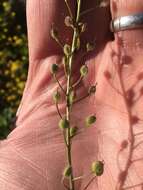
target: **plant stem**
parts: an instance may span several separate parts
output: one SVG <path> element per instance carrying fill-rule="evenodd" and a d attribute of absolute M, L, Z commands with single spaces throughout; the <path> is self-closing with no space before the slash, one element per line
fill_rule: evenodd
<path fill-rule="evenodd" d="M 96 177 L 97 176 L 93 176 L 86 186 L 85 186 L 83 190 L 87 190 L 87 189 L 92 182 L 93 182 Z"/>
<path fill-rule="evenodd" d="M 54 77 L 56 81 L 63 92 L 65 96 L 66 94 L 66 93 L 59 81 L 56 75 L 54 75 Z"/>
<path fill-rule="evenodd" d="M 66 118 L 69 122 L 70 124 L 70 117 L 71 105 L 69 103 L 69 97 L 71 86 L 71 78 L 72 70 L 72 66 L 74 59 L 75 50 L 77 37 L 78 37 L 78 32 L 76 28 L 74 28 L 74 30 L 72 42 L 71 52 L 72 52 L 69 56 L 69 64 L 68 62 L 69 67 L 69 71 L 67 79 L 67 83 L 66 100 Z M 72 179 L 74 179 L 73 174 L 72 162 L 71 153 L 71 146 L 70 129 L 70 125 L 69 128 L 66 130 L 67 134 L 66 132 L 67 138 L 67 154 L 68 166 L 71 167 L 71 175 L 69 176 L 69 180 L 70 190 L 75 190 L 74 180 Z M 80 22 L 79 21 L 80 12 L 81 6 L 81 0 L 79 0 L 77 4 L 77 10 L 76 23 Z"/>

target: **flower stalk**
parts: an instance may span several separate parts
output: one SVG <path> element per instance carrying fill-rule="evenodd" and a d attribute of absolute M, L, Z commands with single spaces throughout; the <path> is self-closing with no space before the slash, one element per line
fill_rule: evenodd
<path fill-rule="evenodd" d="M 63 51 L 63 59 L 64 71 L 66 79 L 66 90 L 63 88 L 59 80 L 58 81 L 57 72 L 59 71 L 59 67 L 57 64 L 53 64 L 51 70 L 51 72 L 60 89 L 64 94 L 66 103 L 66 108 L 65 115 L 61 114 L 60 111 L 58 104 L 59 104 L 61 97 L 61 93 L 57 90 L 54 95 L 53 98 L 58 113 L 60 118 L 59 124 L 59 128 L 62 130 L 65 144 L 66 148 L 67 164 L 63 172 L 63 177 L 61 181 L 62 182 L 64 187 L 69 190 L 75 190 L 75 182 L 84 178 L 86 176 L 81 176 L 76 178 L 75 179 L 73 171 L 72 154 L 72 142 L 73 138 L 77 135 L 78 127 L 76 126 L 72 126 L 71 123 L 71 116 L 72 108 L 73 104 L 74 104 L 82 100 L 83 100 L 96 92 L 96 85 L 89 87 L 89 89 L 86 94 L 82 97 L 77 98 L 76 95 L 76 90 L 75 88 L 81 83 L 83 78 L 88 74 L 88 68 L 86 65 L 82 65 L 80 69 L 80 76 L 78 80 L 73 84 L 72 83 L 72 68 L 75 60 L 75 56 L 78 52 L 80 50 L 80 46 L 81 44 L 80 39 L 81 33 L 85 32 L 87 24 L 80 21 L 81 14 L 82 14 L 81 10 L 81 6 L 82 0 L 76 0 L 77 6 L 75 19 L 73 16 L 68 0 L 64 0 L 69 14 L 65 19 L 65 24 L 67 27 L 71 27 L 73 29 L 73 33 L 71 45 L 67 44 L 63 45 L 60 42 L 60 45 Z M 91 127 L 96 121 L 96 116 L 92 114 L 93 115 L 89 116 L 85 119 L 85 126 Z M 57 29 L 52 28 L 51 31 L 51 36 L 58 44 L 58 46 L 60 41 Z M 94 171 L 91 172 L 92 176 L 94 173 L 93 179 L 97 176 L 102 169 L 100 168 L 102 164 L 100 163 L 101 165 L 96 166 L 94 162 Z M 91 51 L 95 48 L 89 43 L 88 42 L 85 48 L 87 52 Z M 90 184 L 93 180 L 90 180 L 90 181 L 83 190 L 87 189 Z M 65 179 L 69 181 L 69 186 L 68 187 L 65 183 Z M 98 167 L 98 172 L 97 170 Z"/>

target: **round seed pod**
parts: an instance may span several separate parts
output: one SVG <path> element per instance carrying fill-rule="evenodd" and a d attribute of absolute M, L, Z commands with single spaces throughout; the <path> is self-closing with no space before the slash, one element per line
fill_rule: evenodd
<path fill-rule="evenodd" d="M 69 126 L 69 122 L 65 117 L 63 120 L 62 118 L 59 122 L 59 128 L 63 130 L 64 129 L 68 128 Z"/>
<path fill-rule="evenodd" d="M 56 74 L 59 69 L 59 66 L 56 64 L 52 64 L 51 68 L 51 72 L 52 74 Z"/>
<path fill-rule="evenodd" d="M 101 161 L 96 161 L 92 163 L 91 168 L 92 173 L 96 175 L 97 176 L 101 176 L 103 174 L 104 170 L 104 163 Z"/>
<path fill-rule="evenodd" d="M 57 91 L 53 94 L 53 99 L 55 103 L 58 103 L 60 101 L 61 97 L 60 93 Z"/>
<path fill-rule="evenodd" d="M 81 65 L 80 72 L 81 76 L 83 76 L 83 77 L 87 75 L 88 73 L 88 69 L 87 65 L 83 65 L 82 67 Z"/>
<path fill-rule="evenodd" d="M 68 177 L 71 175 L 72 168 L 70 167 L 72 166 L 68 166 L 64 169 L 63 176 Z"/>
<path fill-rule="evenodd" d="M 88 91 L 89 94 L 92 95 L 90 94 L 95 94 L 96 90 L 96 85 L 94 85 L 90 87 Z"/>
<path fill-rule="evenodd" d="M 90 115 L 92 116 L 88 116 L 86 119 L 86 125 L 87 127 L 90 126 L 96 122 L 96 116 L 94 115 Z"/>
<path fill-rule="evenodd" d="M 71 46 L 67 44 L 65 44 L 63 50 L 65 55 L 68 56 L 70 55 L 71 51 Z"/>

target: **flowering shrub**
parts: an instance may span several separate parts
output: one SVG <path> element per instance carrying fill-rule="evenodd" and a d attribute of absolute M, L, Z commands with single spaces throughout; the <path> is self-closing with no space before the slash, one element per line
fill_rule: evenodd
<path fill-rule="evenodd" d="M 14 121 L 15 114 L 21 98 L 26 78 L 27 74 L 28 57 L 27 44 L 26 32 L 25 15 L 25 11 L 24 7 L 22 3 L 14 0 L 1 0 L 0 3 L 0 139 L 6 138 L 8 134 L 12 129 L 12 121 Z"/>

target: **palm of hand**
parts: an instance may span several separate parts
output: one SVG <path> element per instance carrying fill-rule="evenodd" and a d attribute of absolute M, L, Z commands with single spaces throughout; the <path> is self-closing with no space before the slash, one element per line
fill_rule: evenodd
<path fill-rule="evenodd" d="M 89 75 L 78 90 L 80 96 L 85 94 L 89 85 L 92 84 L 98 83 L 96 95 L 75 104 L 73 108 L 72 117 L 73 124 L 75 124 L 80 127 L 79 135 L 74 138 L 73 145 L 73 161 L 75 176 L 85 175 L 89 173 L 90 165 L 92 161 L 99 159 L 104 160 L 105 164 L 105 170 L 103 175 L 92 183 L 89 188 L 91 190 L 96 189 L 114 189 L 120 181 L 119 178 L 120 171 L 126 166 L 129 161 L 142 157 L 141 153 L 139 153 L 139 149 L 132 154 L 132 159 L 129 158 L 129 143 L 128 146 L 125 140 L 128 140 L 130 127 L 133 127 L 133 121 L 129 116 L 132 109 L 126 102 L 126 95 L 119 70 L 117 68 L 114 61 L 114 53 L 112 47 L 115 44 L 109 41 L 100 52 L 89 60 L 87 62 L 89 69 Z M 54 82 L 50 73 L 50 65 L 57 60 L 60 60 L 60 56 L 55 55 L 47 58 L 37 59 L 29 69 L 29 73 L 27 83 L 24 94 L 22 104 L 17 123 L 18 127 L 11 133 L 5 143 L 9 152 L 13 153 L 13 165 L 3 164 L 1 166 L 9 168 L 17 168 L 17 174 L 8 177 L 11 183 L 7 184 L 6 188 L 16 189 L 16 187 L 20 188 L 31 189 L 51 189 L 53 190 L 57 188 L 63 190 L 63 185 L 61 184 L 62 172 L 66 164 L 65 147 L 62 134 L 58 126 L 59 117 L 56 111 L 56 108 L 52 100 L 52 95 L 57 86 Z M 139 170 L 142 161 L 138 161 L 133 164 L 132 165 L 131 169 L 127 171 L 128 175 L 125 186 L 130 186 L 137 185 L 135 189 L 141 189 L 142 178 L 141 177 L 143 172 Z M 91 113 L 96 113 L 97 119 L 96 125 L 88 129 L 84 129 L 84 118 Z M 82 189 L 88 182 L 91 176 L 78 182 L 77 183 L 77 189 Z M 64 86 L 66 82 L 62 73 L 59 73 L 59 78 Z M 8 155 L 3 148 L 1 151 L 4 155 L 1 159 L 5 158 Z M 64 113 L 64 102 L 60 107 L 61 112 Z M 121 153 L 120 151 L 123 145 L 127 146 Z M 139 128 L 137 132 L 141 132 L 141 127 Z M 124 179 L 126 175 L 120 175 Z"/>

